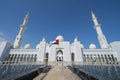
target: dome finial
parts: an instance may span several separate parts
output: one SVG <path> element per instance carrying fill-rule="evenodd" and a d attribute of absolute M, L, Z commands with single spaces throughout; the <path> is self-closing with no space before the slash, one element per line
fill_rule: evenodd
<path fill-rule="evenodd" d="M 42 40 L 44 43 L 46 41 L 44 36 Z"/>
<path fill-rule="evenodd" d="M 78 40 L 76 35 L 74 41 L 75 42 L 79 41 Z"/>

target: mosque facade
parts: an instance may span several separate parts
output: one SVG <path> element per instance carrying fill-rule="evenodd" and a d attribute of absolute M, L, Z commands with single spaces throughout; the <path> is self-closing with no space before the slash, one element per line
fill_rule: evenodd
<path fill-rule="evenodd" d="M 40 41 L 40 43 L 35 46 L 37 47 L 33 49 L 30 44 L 27 44 L 23 47 L 25 48 L 21 48 L 22 41 L 24 32 L 25 31 L 28 20 L 29 14 L 26 15 L 22 24 L 20 27 L 20 29 L 18 35 L 17 35 L 15 40 L 14 43 L 12 43 L 5 41 L 1 41 L 0 44 L 0 60 L 1 62 L 4 61 L 11 63 L 28 62 L 36 62 L 43 63 L 47 64 L 47 63 L 51 64 L 57 62 L 64 62 L 67 64 L 68 62 L 68 65 L 72 63 L 89 62 L 95 62 L 111 64 L 112 63 L 116 63 L 120 61 L 120 41 L 117 41 L 111 42 L 109 45 L 106 38 L 102 31 L 101 26 L 98 22 L 97 18 L 93 12 L 91 12 L 92 18 L 94 24 L 94 28 L 96 31 L 98 38 L 99 43 L 101 48 L 96 48 L 96 46 L 95 44 L 91 44 L 89 45 L 89 49 L 85 49 L 83 44 L 77 39 L 77 36 L 74 40 L 73 43 L 68 42 L 70 41 L 65 41 L 63 36 L 59 35 L 56 38 L 54 42 L 53 40 L 50 44 L 46 42 L 45 38 L 44 37 L 42 41 Z"/>

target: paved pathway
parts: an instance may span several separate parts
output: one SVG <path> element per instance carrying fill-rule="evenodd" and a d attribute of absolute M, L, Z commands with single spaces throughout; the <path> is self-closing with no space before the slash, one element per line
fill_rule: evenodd
<path fill-rule="evenodd" d="M 58 66 L 56 66 L 50 70 L 46 75 L 47 76 L 42 77 L 44 78 L 42 79 L 39 77 L 40 75 L 37 77 L 39 78 L 33 79 L 36 80 L 83 80 L 81 79 L 69 69 L 67 68 L 69 67 Z"/>

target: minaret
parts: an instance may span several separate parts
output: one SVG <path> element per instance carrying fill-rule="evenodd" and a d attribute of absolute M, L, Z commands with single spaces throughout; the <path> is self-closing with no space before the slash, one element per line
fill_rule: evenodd
<path fill-rule="evenodd" d="M 104 35 L 102 31 L 101 26 L 98 22 L 97 18 L 93 12 L 92 10 L 91 12 L 92 16 L 92 20 L 93 20 L 95 26 L 94 27 L 96 30 L 98 37 L 98 38 L 101 48 L 106 49 L 104 48 L 109 48 L 108 45 L 108 43 L 105 36 Z"/>
<path fill-rule="evenodd" d="M 14 43 L 13 48 L 20 48 L 23 36 L 24 30 L 26 29 L 26 25 L 28 21 L 29 13 L 27 13 L 21 26 L 20 25 L 20 29 L 18 35 L 17 35 Z"/>

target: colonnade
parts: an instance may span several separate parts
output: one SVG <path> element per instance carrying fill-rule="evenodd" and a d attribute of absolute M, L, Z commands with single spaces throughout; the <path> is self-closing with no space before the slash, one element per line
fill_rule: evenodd
<path fill-rule="evenodd" d="M 9 54 L 7 58 L 7 61 L 12 62 L 36 62 L 37 58 L 37 54 Z"/>
<path fill-rule="evenodd" d="M 99 62 L 110 63 L 117 62 L 117 58 L 113 56 L 115 55 L 112 54 L 84 54 L 83 57 L 83 61 L 86 62 Z"/>

